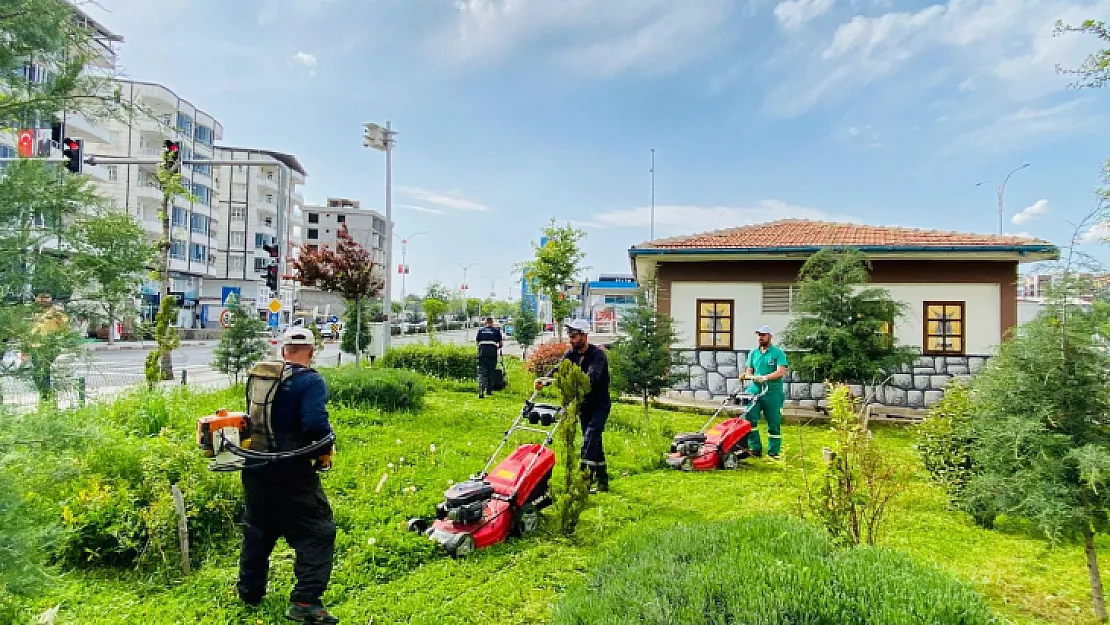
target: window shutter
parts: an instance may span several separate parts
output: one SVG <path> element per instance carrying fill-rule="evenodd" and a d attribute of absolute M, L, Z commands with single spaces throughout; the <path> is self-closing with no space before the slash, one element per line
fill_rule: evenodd
<path fill-rule="evenodd" d="M 793 287 L 790 285 L 774 285 L 764 284 L 762 287 L 762 313 L 769 314 L 790 314 L 793 295 Z"/>

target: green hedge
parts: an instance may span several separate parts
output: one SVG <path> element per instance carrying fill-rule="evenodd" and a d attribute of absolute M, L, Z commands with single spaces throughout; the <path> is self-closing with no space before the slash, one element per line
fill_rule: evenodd
<path fill-rule="evenodd" d="M 422 406 L 427 387 L 420 375 L 408 371 L 384 369 L 358 368 L 351 366 L 321 369 L 328 386 L 329 400 L 350 406 L 370 406 L 389 411 L 410 410 L 418 409 Z"/>
<path fill-rule="evenodd" d="M 556 603 L 553 622 L 560 625 L 604 623 L 741 623 L 752 625 L 787 623 L 827 624 L 946 625 L 997 623 L 980 595 L 938 570 L 891 551 L 874 548 L 836 549 L 823 533 L 792 517 L 765 514 L 732 521 L 672 527 L 659 532 L 641 532 L 612 551 L 586 582 L 570 590 Z"/>
<path fill-rule="evenodd" d="M 462 380 L 474 380 L 477 376 L 476 351 L 474 347 L 448 344 L 413 344 L 392 348 L 376 362 L 382 367 L 396 369 L 405 369 L 438 378 Z"/>

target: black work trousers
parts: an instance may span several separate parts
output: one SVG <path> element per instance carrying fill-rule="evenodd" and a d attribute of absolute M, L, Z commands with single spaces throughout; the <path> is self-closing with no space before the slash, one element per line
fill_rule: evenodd
<path fill-rule="evenodd" d="M 270 556 L 278 539 L 283 537 L 295 552 L 294 572 L 297 580 L 290 598 L 294 602 L 319 604 L 330 580 L 333 561 L 336 532 L 332 511 L 317 474 L 308 460 L 298 459 L 285 466 L 277 465 L 245 470 L 242 475 L 246 504 L 238 586 L 239 595 L 245 599 L 260 599 L 266 592 Z"/>
<path fill-rule="evenodd" d="M 497 353 L 491 354 L 479 354 L 477 359 L 479 390 L 479 394 L 483 395 L 492 392 L 491 383 L 497 364 Z"/>
<path fill-rule="evenodd" d="M 591 482 L 608 485 L 608 475 L 603 443 L 603 433 L 611 408 L 611 403 L 607 401 L 594 404 L 585 404 L 581 407 L 580 422 L 583 434 L 583 441 L 581 451 L 580 467 L 590 472 Z"/>

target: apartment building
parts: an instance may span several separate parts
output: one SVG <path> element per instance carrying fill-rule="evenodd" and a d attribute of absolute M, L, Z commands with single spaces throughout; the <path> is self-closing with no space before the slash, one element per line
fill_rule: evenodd
<path fill-rule="evenodd" d="M 304 245 L 312 249 L 328 246 L 334 247 L 337 243 L 339 230 L 345 225 L 353 239 L 367 249 L 373 261 L 383 271 L 387 270 L 385 242 L 388 235 L 385 217 L 377 211 L 362 208 L 360 201 L 342 198 L 328 198 L 324 206 L 304 206 L 303 211 L 302 237 Z M 301 289 L 299 296 L 299 309 L 311 312 L 315 309 L 319 315 L 341 315 L 345 307 L 341 297 L 313 289 Z"/>
<path fill-rule="evenodd" d="M 121 80 L 117 82 L 122 97 L 132 111 L 126 120 L 108 120 L 103 127 L 104 140 L 94 144 L 86 143 L 85 153 L 159 160 L 167 139 L 179 142 L 183 159 L 213 159 L 215 155 L 214 143 L 222 137 L 222 125 L 215 119 L 165 86 L 152 83 Z M 199 327 L 201 322 L 200 296 L 205 280 L 215 276 L 216 242 L 214 231 L 216 190 L 212 167 L 207 165 L 182 165 L 182 182 L 193 198 L 177 197 L 171 209 L 170 291 L 182 305 L 176 324 L 185 328 Z M 144 228 L 151 242 L 162 238 L 161 208 L 163 195 L 156 182 L 157 164 L 138 165 L 105 165 L 101 190 L 117 208 L 133 216 Z M 141 307 L 144 318 L 152 319 L 159 306 L 159 283 L 148 279 L 142 286 Z"/>
<path fill-rule="evenodd" d="M 263 245 L 277 245 L 279 250 L 279 276 L 293 273 L 290 264 L 299 252 L 301 215 L 304 199 L 301 191 L 308 174 L 294 155 L 269 150 L 219 146 L 216 151 L 218 161 L 252 161 L 252 165 L 219 165 L 214 173 L 217 190 L 214 265 L 214 278 L 207 281 L 201 293 L 201 319 L 209 328 L 218 323 L 218 315 L 227 293 L 236 293 L 241 303 L 256 310 L 260 317 L 267 318 L 271 294 L 265 283 L 265 272 L 271 260 Z M 278 300 L 282 303 L 279 323 L 292 323 L 297 286 L 292 280 L 279 280 Z"/>

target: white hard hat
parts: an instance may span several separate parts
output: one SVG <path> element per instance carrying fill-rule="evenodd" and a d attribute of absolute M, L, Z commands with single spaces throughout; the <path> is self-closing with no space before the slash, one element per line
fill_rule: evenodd
<path fill-rule="evenodd" d="M 756 330 L 756 334 L 764 334 L 773 335 L 772 328 L 768 325 L 763 325 Z"/>
<path fill-rule="evenodd" d="M 308 345 L 315 346 L 315 338 L 313 334 L 309 329 L 302 327 L 291 327 L 284 332 L 282 341 L 284 345 Z"/>
<path fill-rule="evenodd" d="M 584 319 L 576 319 L 565 322 L 565 327 L 570 330 L 574 330 L 588 334 L 590 330 L 590 323 Z"/>

